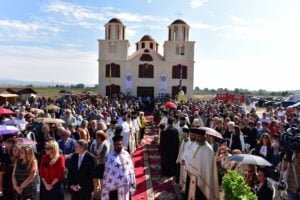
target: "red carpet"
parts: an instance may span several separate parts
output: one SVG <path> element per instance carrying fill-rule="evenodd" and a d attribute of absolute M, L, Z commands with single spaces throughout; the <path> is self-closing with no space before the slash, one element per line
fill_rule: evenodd
<path fill-rule="evenodd" d="M 140 145 L 136 150 L 134 153 L 133 158 L 133 160 L 135 168 L 135 172 L 137 187 L 135 195 L 134 194 L 133 200 L 147 200 L 147 190 L 146 181 L 145 170 L 144 161 L 143 150 L 143 146 Z"/>
<path fill-rule="evenodd" d="M 133 154 L 133 159 L 135 167 L 135 171 L 137 183 L 137 189 L 135 195 L 133 196 L 133 200 L 139 200 L 143 199 L 148 200 L 177 200 L 181 199 L 179 189 L 174 182 L 172 178 L 168 178 L 161 176 L 160 170 L 161 168 L 161 159 L 158 150 L 158 146 L 154 139 L 157 138 L 157 131 L 153 123 L 153 119 L 152 115 L 147 117 L 149 124 L 146 130 L 146 135 L 144 141 L 144 146 L 140 146 Z"/>

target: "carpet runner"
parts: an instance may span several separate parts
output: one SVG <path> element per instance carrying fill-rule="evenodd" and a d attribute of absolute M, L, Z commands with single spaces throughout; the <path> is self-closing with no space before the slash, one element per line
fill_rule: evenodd
<path fill-rule="evenodd" d="M 133 160 L 135 168 L 135 172 L 137 184 L 137 189 L 132 199 L 135 200 L 180 200 L 181 198 L 180 190 L 177 184 L 173 180 L 173 178 L 169 178 L 162 176 L 160 172 L 161 168 L 161 159 L 159 153 L 157 141 L 158 136 L 156 127 L 153 122 L 153 116 L 147 116 L 148 124 L 146 130 L 145 138 L 143 139 L 142 143 L 133 154 Z"/>

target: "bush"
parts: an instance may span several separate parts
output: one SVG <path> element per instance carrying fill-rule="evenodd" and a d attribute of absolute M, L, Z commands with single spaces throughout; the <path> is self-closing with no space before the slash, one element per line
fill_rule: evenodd
<path fill-rule="evenodd" d="M 257 196 L 256 195 L 252 193 L 250 188 L 246 183 L 243 177 L 235 171 L 231 170 L 229 170 L 225 175 L 222 180 L 222 183 L 225 195 L 224 199 L 227 200 L 257 200 Z"/>

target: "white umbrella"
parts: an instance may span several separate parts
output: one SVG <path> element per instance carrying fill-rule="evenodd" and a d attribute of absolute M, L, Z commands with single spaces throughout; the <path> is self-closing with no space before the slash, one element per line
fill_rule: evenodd
<path fill-rule="evenodd" d="M 65 123 L 65 121 L 61 119 L 53 118 L 36 118 L 35 120 L 36 122 L 45 123 Z"/>
<path fill-rule="evenodd" d="M 200 127 L 198 128 L 205 131 L 207 135 L 213 136 L 221 139 L 223 138 L 221 134 L 221 133 L 218 132 L 214 129 L 207 127 Z"/>
<path fill-rule="evenodd" d="M 272 164 L 265 159 L 259 156 L 254 155 L 250 154 L 234 154 L 236 155 L 229 156 L 226 160 L 230 161 L 234 161 L 239 162 L 245 164 L 250 164 L 262 166 L 272 166 Z"/>
<path fill-rule="evenodd" d="M 13 134 L 19 132 L 19 129 L 17 127 L 13 126 L 4 125 L 0 125 L 0 135 Z"/>

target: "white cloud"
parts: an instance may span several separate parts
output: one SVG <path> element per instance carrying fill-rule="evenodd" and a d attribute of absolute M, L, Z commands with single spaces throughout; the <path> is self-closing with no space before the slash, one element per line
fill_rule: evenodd
<path fill-rule="evenodd" d="M 136 35 L 137 33 L 138 32 L 134 29 L 128 28 L 126 30 L 126 34 L 128 37 L 132 37 Z"/>
<path fill-rule="evenodd" d="M 45 8 L 45 11 L 50 12 L 62 13 L 64 16 L 74 18 L 75 20 L 82 21 L 88 19 L 99 20 L 103 20 L 104 18 L 102 14 L 98 13 L 83 7 L 83 6 L 76 4 L 58 1 L 48 4 Z"/>
<path fill-rule="evenodd" d="M 0 58 L 1 62 L 0 67 L 1 69 L 5 68 L 5 70 L 1 70 L 0 78 L 7 78 L 11 79 L 29 81 L 33 80 L 38 81 L 52 81 L 66 83 L 73 83 L 96 84 L 98 79 L 97 56 L 97 52 L 87 52 L 74 49 L 57 49 L 36 47 L 20 46 L 0 46 Z"/>
<path fill-rule="evenodd" d="M 169 21 L 169 19 L 165 17 L 156 16 L 152 15 L 148 15 L 133 13 L 128 12 L 124 11 L 120 11 L 119 9 L 110 7 L 105 14 L 107 17 L 114 18 L 112 17 L 118 18 L 125 22 L 130 22 L 141 23 L 146 24 L 150 22 L 155 22 L 164 23 Z"/>
<path fill-rule="evenodd" d="M 292 58 L 282 57 L 262 57 L 264 58 L 240 59 L 205 59 L 197 60 L 195 64 L 200 66 L 195 68 L 194 86 L 198 86 L 201 88 L 224 88 L 233 89 L 235 88 L 252 89 L 256 90 L 261 89 L 273 90 L 278 91 L 299 89 L 299 85 L 295 84 L 295 80 L 298 80 L 298 75 L 295 70 L 300 64 L 296 57 Z"/>
<path fill-rule="evenodd" d="M 134 13 L 123 11 L 121 9 L 109 6 L 110 7 L 106 7 L 98 8 L 97 9 L 85 7 L 81 5 L 73 3 L 69 3 L 60 1 L 56 1 L 46 5 L 43 10 L 48 13 L 62 14 L 64 18 L 59 20 L 60 23 L 64 23 L 66 25 L 77 25 L 83 28 L 94 28 L 98 26 L 104 22 L 101 21 L 107 21 L 111 18 L 119 18 L 122 22 L 133 23 L 140 23 L 144 24 L 156 22 L 168 22 L 169 20 L 168 18 L 164 17 Z M 60 16 L 55 15 L 56 19 Z"/>
<path fill-rule="evenodd" d="M 205 2 L 206 4 L 208 0 L 191 0 L 190 3 L 191 7 L 194 8 L 198 8 L 202 6 L 204 6 Z"/>
<path fill-rule="evenodd" d="M 30 23 L 32 22 L 24 22 L 16 20 L 0 20 L 0 28 L 14 30 L 19 31 L 32 32 L 36 32 L 42 30 L 50 31 L 55 32 L 60 32 L 61 30 L 59 28 L 51 26 L 48 25 L 50 24 L 44 24 L 36 22 Z"/>
<path fill-rule="evenodd" d="M 231 22 L 230 24 L 220 27 L 219 28 L 220 32 L 220 36 L 228 39 L 249 40 L 265 40 L 263 39 L 270 40 L 279 41 L 285 40 L 286 42 L 290 42 L 295 41 L 296 36 L 300 34 L 300 26 L 299 22 L 292 19 L 280 19 L 276 20 L 254 19 L 249 20 L 238 16 L 230 16 Z"/>
<path fill-rule="evenodd" d="M 216 31 L 218 28 L 212 25 L 207 24 L 199 22 L 193 22 L 191 23 L 191 27 L 194 31 L 194 29 L 197 30 L 195 29 L 202 30 L 207 30 Z"/>
<path fill-rule="evenodd" d="M 102 20 L 106 20 L 106 19 L 103 14 L 99 11 L 84 7 L 78 4 L 59 1 L 49 3 L 42 9 L 47 13 L 55 13 L 56 15 L 54 16 L 56 19 L 59 18 L 58 21 L 59 23 L 67 25 L 77 25 L 83 28 L 93 28 L 99 25 L 100 21 Z M 61 19 L 60 20 L 60 16 L 57 16 L 57 13 L 62 15 L 65 18 Z"/>
<path fill-rule="evenodd" d="M 147 0 L 147 3 L 152 3 L 152 0 Z"/>
<path fill-rule="evenodd" d="M 21 40 L 31 40 L 39 38 L 40 39 L 44 38 L 43 39 L 47 36 L 52 33 L 55 34 L 62 31 L 62 29 L 54 25 L 51 25 L 47 23 L 35 22 L 26 22 L 18 20 L 8 20 L 10 19 L 2 20 L 0 18 L 0 35 L 2 39 L 0 39 L 0 41 L 4 41 L 8 39 Z"/>
<path fill-rule="evenodd" d="M 41 30 L 47 30 L 55 32 L 59 32 L 60 31 L 58 28 L 52 27 L 48 25 L 35 22 L 32 23 L 28 22 L 24 22 L 17 20 L 0 20 L 0 29 L 4 29 L 9 30 L 7 29 L 13 30 L 29 32 L 29 31 L 32 32 L 32 31 L 35 32 Z"/>

